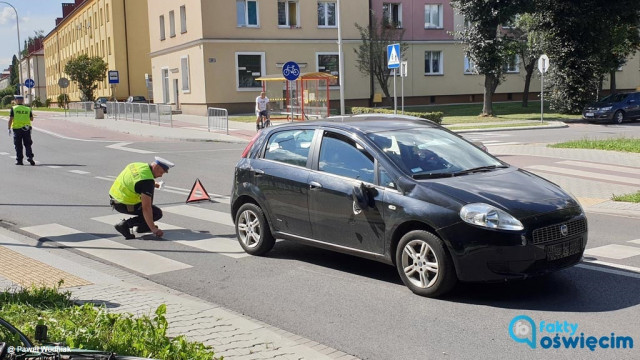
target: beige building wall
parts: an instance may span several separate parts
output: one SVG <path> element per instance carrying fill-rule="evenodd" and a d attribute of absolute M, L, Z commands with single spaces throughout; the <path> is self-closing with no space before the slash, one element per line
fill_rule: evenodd
<path fill-rule="evenodd" d="M 37 97 L 44 103 L 47 97 L 46 92 L 46 80 L 45 71 L 44 50 L 42 49 L 37 51 L 22 59 L 21 64 L 22 71 L 21 76 L 23 83 L 28 79 L 34 79 L 35 86 L 30 89 L 25 86 L 21 86 L 21 94 L 25 95 L 25 103 L 30 104 Z"/>
<path fill-rule="evenodd" d="M 70 78 L 64 72 L 64 67 L 69 60 L 82 53 L 92 56 L 100 56 L 108 65 L 108 70 L 118 70 L 120 81 L 115 90 L 115 98 L 125 99 L 130 95 L 147 95 L 144 73 L 151 73 L 149 54 L 149 32 L 146 0 L 88 0 L 79 5 L 48 34 L 44 39 L 47 96 L 55 103 L 62 90 L 58 85 L 59 78 Z M 111 88 L 106 77 L 104 81 L 100 82 L 94 96 L 111 96 Z M 65 91 L 72 101 L 79 101 L 81 95 L 76 84 L 72 82 Z"/>
<path fill-rule="evenodd" d="M 318 1 L 299 1 L 294 26 L 279 26 L 277 1 L 258 0 L 258 22 L 256 26 L 238 26 L 236 1 L 218 1 L 186 0 L 180 3 L 165 2 L 149 4 L 150 43 L 154 91 L 156 102 L 167 102 L 186 113 L 205 114 L 207 106 L 225 107 L 231 112 L 253 112 L 255 99 L 261 91 L 260 87 L 244 88 L 238 87 L 238 55 L 256 54 L 261 56 L 261 75 L 282 74 L 282 65 L 289 60 L 300 63 L 302 72 L 318 72 L 318 54 L 338 54 L 337 26 L 318 27 Z M 354 49 L 359 41 L 359 34 L 353 23 L 368 24 L 368 0 L 363 0 L 342 1 L 342 28 L 345 82 L 345 99 L 365 99 L 369 97 L 369 81 L 356 70 Z M 182 32 L 180 6 L 186 7 L 187 32 Z M 331 101 L 339 104 L 339 91 L 337 86 L 331 89 Z M 175 20 L 176 35 L 171 37 L 170 30 L 171 10 Z M 161 15 L 164 20 L 164 39 L 161 35 Z M 188 75 L 183 74 L 185 60 L 188 64 Z M 189 83 L 186 87 L 183 80 L 189 78 Z"/>

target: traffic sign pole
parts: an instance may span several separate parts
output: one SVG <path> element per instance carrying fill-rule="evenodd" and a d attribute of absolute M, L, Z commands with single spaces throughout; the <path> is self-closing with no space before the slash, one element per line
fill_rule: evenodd
<path fill-rule="evenodd" d="M 543 109 L 544 97 L 544 73 L 548 70 L 549 64 L 549 59 L 547 55 L 543 53 L 538 60 L 538 68 L 541 74 L 541 92 L 540 96 L 541 102 L 541 124 L 543 121 L 543 115 L 544 107 Z"/>
<path fill-rule="evenodd" d="M 396 87 L 396 70 L 394 67 L 393 71 L 394 75 L 393 79 L 394 87 L 394 115 L 397 114 L 397 104 Z"/>
<path fill-rule="evenodd" d="M 394 77 L 393 81 L 394 83 L 394 114 L 397 114 L 397 106 L 396 83 L 396 71 L 400 66 L 400 60 L 401 56 L 400 49 L 400 44 L 392 44 L 387 46 L 387 65 L 388 69 L 393 69 L 393 73 Z"/>

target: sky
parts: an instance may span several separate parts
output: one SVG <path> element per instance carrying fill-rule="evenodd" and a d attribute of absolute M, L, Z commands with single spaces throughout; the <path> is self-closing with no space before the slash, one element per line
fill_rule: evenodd
<path fill-rule="evenodd" d="M 55 19 L 62 16 L 62 9 L 61 4 L 65 2 L 71 3 L 74 0 L 0 0 L 0 70 L 8 68 L 11 63 L 12 57 L 18 53 L 18 46 L 16 26 L 16 18 L 15 13 L 11 7 L 2 2 L 3 1 L 12 5 L 17 10 L 19 19 L 20 39 L 20 48 L 24 47 L 24 42 L 29 36 L 33 37 L 38 30 L 43 30 L 45 35 L 49 33 L 55 26 Z"/>

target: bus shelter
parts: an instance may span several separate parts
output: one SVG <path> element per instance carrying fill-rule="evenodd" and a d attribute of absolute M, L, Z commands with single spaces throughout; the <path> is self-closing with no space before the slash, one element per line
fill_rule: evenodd
<path fill-rule="evenodd" d="M 330 86 L 336 82 L 337 77 L 328 73 L 320 72 L 313 72 L 309 73 L 303 73 L 294 81 L 289 81 L 281 74 L 263 76 L 255 79 L 262 82 L 262 88 L 266 95 L 270 99 L 272 119 L 280 117 L 289 120 L 307 120 L 315 118 L 322 118 L 330 116 Z"/>

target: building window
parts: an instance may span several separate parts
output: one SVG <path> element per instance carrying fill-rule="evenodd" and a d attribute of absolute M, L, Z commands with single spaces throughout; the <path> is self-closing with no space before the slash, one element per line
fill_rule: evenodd
<path fill-rule="evenodd" d="M 174 37 L 176 36 L 175 29 L 175 20 L 174 11 L 170 11 L 169 13 L 170 31 L 170 37 Z"/>
<path fill-rule="evenodd" d="M 109 4 L 106 4 L 106 9 L 105 13 L 106 17 L 106 22 L 107 22 L 111 21 L 108 19 L 110 19 L 109 14 Z"/>
<path fill-rule="evenodd" d="M 282 27 L 299 27 L 299 14 L 298 5 L 297 1 L 285 0 L 278 0 L 278 25 Z"/>
<path fill-rule="evenodd" d="M 107 40 L 108 50 L 108 55 L 112 55 L 111 40 L 109 36 Z"/>
<path fill-rule="evenodd" d="M 328 81 L 330 86 L 339 86 L 339 55 L 336 53 L 316 53 L 317 59 L 317 71 L 329 73 L 337 77 L 336 79 Z"/>
<path fill-rule="evenodd" d="M 186 33 L 187 31 L 186 12 L 186 8 L 184 5 L 180 7 L 180 11 L 181 27 L 181 33 Z"/>
<path fill-rule="evenodd" d="M 318 1 L 318 27 L 336 27 L 336 2 L 330 2 Z"/>
<path fill-rule="evenodd" d="M 442 67 L 442 51 L 425 51 L 425 75 L 438 75 L 443 74 Z"/>
<path fill-rule="evenodd" d="M 402 28 L 402 4 L 394 3 L 383 3 L 383 22 L 385 26 L 390 27 Z"/>
<path fill-rule="evenodd" d="M 238 27 L 258 27 L 258 4 L 256 0 L 236 0 L 237 10 L 237 21 Z"/>
<path fill-rule="evenodd" d="M 510 73 L 519 73 L 519 56 L 517 55 L 513 55 L 513 56 L 509 58 L 503 68 L 505 72 Z"/>
<path fill-rule="evenodd" d="M 164 15 L 162 15 L 159 17 L 160 27 L 160 40 L 165 40 L 165 26 Z"/>
<path fill-rule="evenodd" d="M 237 84 L 237 89 L 242 90 L 246 89 L 252 91 L 261 89 L 261 82 L 254 80 L 264 75 L 265 63 L 265 54 L 261 52 L 259 53 L 236 53 Z"/>
<path fill-rule="evenodd" d="M 424 28 L 427 29 L 435 28 L 436 29 L 442 29 L 442 4 L 426 4 L 425 7 L 425 21 Z"/>
<path fill-rule="evenodd" d="M 464 61 L 464 74 L 478 74 L 478 72 L 475 64 L 474 61 L 467 56 L 465 54 Z"/>
<path fill-rule="evenodd" d="M 189 65 L 189 60 L 188 56 L 185 56 L 181 57 L 181 63 L 182 85 L 182 89 L 183 93 L 187 93 L 190 92 L 190 86 Z"/>

